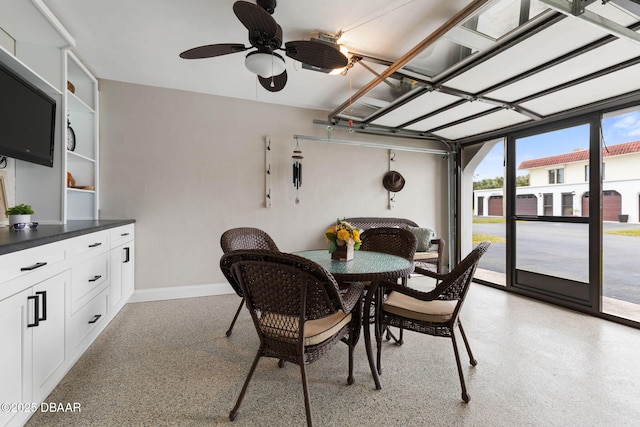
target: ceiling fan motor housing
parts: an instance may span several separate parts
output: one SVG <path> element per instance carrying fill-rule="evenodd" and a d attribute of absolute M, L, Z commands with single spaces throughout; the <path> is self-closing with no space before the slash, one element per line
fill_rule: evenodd
<path fill-rule="evenodd" d="M 277 4 L 277 0 L 257 0 L 257 4 L 268 12 L 269 14 L 273 14 L 275 10 Z"/>
<path fill-rule="evenodd" d="M 266 33 L 260 30 L 249 30 L 249 41 L 252 46 L 258 48 L 258 49 L 265 48 L 271 51 L 277 50 L 281 47 L 283 35 L 282 34 L 282 29 L 278 24 L 277 28 L 277 32 L 275 36 Z"/>

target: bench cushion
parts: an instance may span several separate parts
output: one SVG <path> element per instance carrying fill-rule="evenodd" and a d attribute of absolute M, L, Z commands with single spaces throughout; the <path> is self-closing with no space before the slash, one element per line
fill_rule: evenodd
<path fill-rule="evenodd" d="M 419 227 L 407 226 L 406 229 L 410 231 L 413 235 L 414 234 L 417 240 L 417 252 L 424 252 L 428 250 L 430 246 L 432 238 L 435 238 L 435 232 L 428 228 L 423 227 Z"/>

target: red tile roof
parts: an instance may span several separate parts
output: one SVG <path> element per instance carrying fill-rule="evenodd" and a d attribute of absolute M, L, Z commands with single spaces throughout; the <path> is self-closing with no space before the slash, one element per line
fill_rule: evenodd
<path fill-rule="evenodd" d="M 589 150 L 583 149 L 569 153 L 529 160 L 524 161 L 519 165 L 518 169 L 523 170 L 547 166 L 556 165 L 587 160 L 589 155 Z M 622 155 L 634 153 L 640 153 L 640 141 L 636 141 L 632 142 L 614 145 L 613 145 L 603 149 L 603 157 Z"/>

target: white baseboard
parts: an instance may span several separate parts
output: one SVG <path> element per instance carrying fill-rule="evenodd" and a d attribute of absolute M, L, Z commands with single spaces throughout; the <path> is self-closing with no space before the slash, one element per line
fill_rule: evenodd
<path fill-rule="evenodd" d="M 229 294 L 235 293 L 230 285 L 226 283 L 181 286 L 149 289 L 143 289 L 135 290 L 132 296 L 129 298 L 128 303 L 146 302 L 153 301 L 188 298 L 207 296 Z"/>

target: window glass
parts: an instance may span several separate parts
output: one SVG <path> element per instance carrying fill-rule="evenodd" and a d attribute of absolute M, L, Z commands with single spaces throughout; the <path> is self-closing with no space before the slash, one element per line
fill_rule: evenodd
<path fill-rule="evenodd" d="M 490 37 L 496 40 L 548 9 L 546 5 L 536 0 L 529 1 L 513 0 L 502 0 L 493 3 L 489 8 L 467 20 L 462 26 L 469 29 Z"/>

